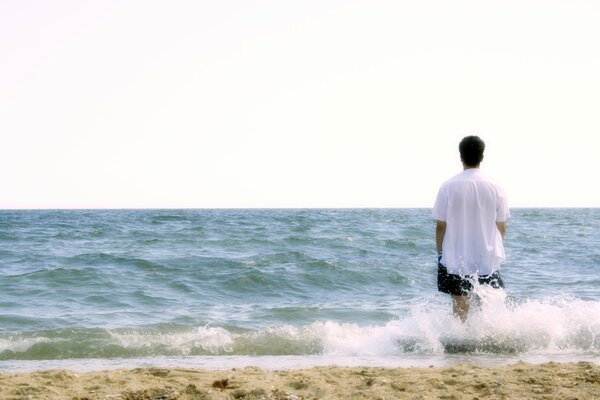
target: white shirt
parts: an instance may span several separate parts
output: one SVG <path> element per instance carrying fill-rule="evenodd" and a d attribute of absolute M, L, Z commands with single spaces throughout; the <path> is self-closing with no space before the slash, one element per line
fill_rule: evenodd
<path fill-rule="evenodd" d="M 505 258 L 505 253 L 501 235 L 495 222 L 505 222 L 510 216 L 506 196 L 502 187 L 477 168 L 465 170 L 444 183 L 439 190 L 432 214 L 434 219 L 446 222 L 446 229 L 443 242 L 441 263 L 445 266 L 450 274 L 469 275 L 488 275 L 496 271 Z"/>

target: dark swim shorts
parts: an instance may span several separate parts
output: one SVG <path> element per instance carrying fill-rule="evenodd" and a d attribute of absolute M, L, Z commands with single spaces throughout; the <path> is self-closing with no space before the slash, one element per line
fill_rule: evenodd
<path fill-rule="evenodd" d="M 473 288 L 474 276 L 464 276 L 448 273 L 446 267 L 441 264 L 438 264 L 438 291 L 454 295 L 467 295 Z M 500 275 L 499 271 L 496 271 L 490 275 L 479 276 L 477 277 L 479 285 L 489 285 L 494 288 L 504 288 L 504 283 Z"/>

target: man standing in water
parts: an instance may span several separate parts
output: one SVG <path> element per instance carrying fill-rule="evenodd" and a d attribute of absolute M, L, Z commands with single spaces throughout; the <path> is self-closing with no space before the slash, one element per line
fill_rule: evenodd
<path fill-rule="evenodd" d="M 480 284 L 486 284 L 496 288 L 504 287 L 498 268 L 505 258 L 503 243 L 507 220 L 510 216 L 506 196 L 503 188 L 479 169 L 485 147 L 484 143 L 478 136 L 467 136 L 459 143 L 459 151 L 464 170 L 443 184 L 438 193 L 432 215 L 436 221 L 436 243 L 438 255 L 438 290 L 451 295 L 453 302 L 453 311 L 463 322 L 466 320 L 470 304 L 470 294 L 476 281 Z"/>

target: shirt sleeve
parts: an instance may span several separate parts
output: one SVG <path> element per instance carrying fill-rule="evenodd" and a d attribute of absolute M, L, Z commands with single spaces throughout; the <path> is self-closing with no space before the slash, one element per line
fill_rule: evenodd
<path fill-rule="evenodd" d="M 502 188 L 499 192 L 499 199 L 496 217 L 496 222 L 505 222 L 511 217 L 510 210 L 509 211 L 507 197 Z"/>
<path fill-rule="evenodd" d="M 447 207 L 447 199 L 444 191 L 442 186 L 438 192 L 436 200 L 432 211 L 432 215 L 433 219 L 441 221 L 446 221 Z"/>

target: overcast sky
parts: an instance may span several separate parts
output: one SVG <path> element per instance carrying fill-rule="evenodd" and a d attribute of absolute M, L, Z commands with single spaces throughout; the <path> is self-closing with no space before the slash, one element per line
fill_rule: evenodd
<path fill-rule="evenodd" d="M 0 208 L 250 207 L 432 207 L 439 184 L 461 170 L 457 145 L 466 134 L 479 134 L 488 145 L 482 168 L 505 185 L 511 206 L 600 206 L 598 155 L 600 151 L 600 2 L 592 0 L 540 0 L 288 1 L 220 0 L 216 1 L 0 0 Z"/>

